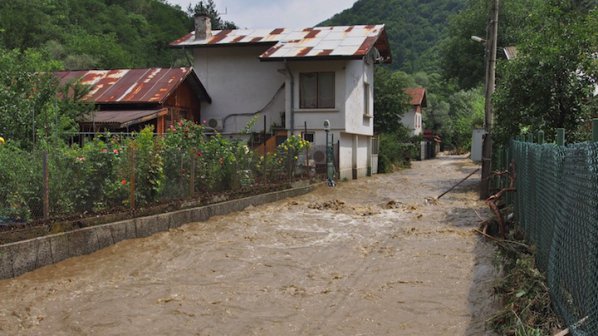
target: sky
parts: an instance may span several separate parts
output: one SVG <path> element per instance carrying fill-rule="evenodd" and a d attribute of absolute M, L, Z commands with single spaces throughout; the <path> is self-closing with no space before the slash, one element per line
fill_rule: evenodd
<path fill-rule="evenodd" d="M 301 28 L 313 26 L 331 17 L 335 14 L 343 10 L 351 7 L 356 0 L 214 0 L 217 9 L 222 13 L 221 18 L 227 21 L 231 21 L 241 28 Z M 200 0 L 166 0 L 172 4 L 179 5 L 185 10 L 190 3 L 196 4 Z"/>

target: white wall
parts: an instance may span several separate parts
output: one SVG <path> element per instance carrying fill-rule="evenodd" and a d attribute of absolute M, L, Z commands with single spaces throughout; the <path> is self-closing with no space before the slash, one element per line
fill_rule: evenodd
<path fill-rule="evenodd" d="M 345 128 L 347 132 L 356 134 L 369 135 L 373 135 L 373 110 L 374 70 L 374 66 L 372 61 L 366 62 L 362 60 L 353 60 L 347 62 L 345 71 L 346 89 L 345 95 L 346 107 L 345 106 L 346 113 Z M 368 102 L 368 110 L 371 116 L 365 116 L 364 113 L 366 112 L 364 104 L 365 91 L 365 83 L 369 83 Z"/>
<path fill-rule="evenodd" d="M 323 124 L 324 120 L 330 120 L 332 131 L 337 131 L 344 130 L 345 120 L 345 73 L 344 69 L 345 65 L 345 61 L 311 61 L 307 62 L 289 62 L 288 66 L 292 71 L 295 83 L 293 89 L 294 99 L 293 103 L 294 121 L 294 128 L 300 132 L 304 127 L 306 121 L 308 129 L 317 130 L 323 130 Z M 301 72 L 335 72 L 335 107 L 330 109 L 300 109 L 300 89 L 299 80 Z M 289 78 L 287 85 L 286 128 L 291 129 L 291 105 L 291 87 Z"/>
<path fill-rule="evenodd" d="M 417 128 L 416 117 L 422 118 L 422 114 L 420 113 L 416 113 L 414 109 L 413 109 L 404 114 L 401 119 L 401 123 L 410 131 L 411 135 L 418 135 L 422 134 L 422 129 L 423 121 L 424 120 L 420 119 L 419 128 L 418 126 Z"/>
<path fill-rule="evenodd" d="M 284 100 L 284 89 L 275 97 L 281 86 L 285 81 L 285 75 L 278 70 L 284 68 L 284 64 L 277 62 L 260 62 L 258 58 L 260 54 L 267 50 L 268 46 L 260 46 L 256 47 L 232 47 L 200 48 L 194 49 L 194 68 L 200 80 L 213 100 L 212 104 L 202 103 L 201 115 L 203 120 L 213 118 L 222 119 L 228 115 L 242 113 L 254 113 L 261 110 L 274 98 L 272 103 L 266 110 L 268 131 L 273 121 L 280 125 L 280 113 L 285 111 Z M 243 129 L 252 116 L 232 117 L 227 119 L 223 133 L 237 133 Z M 263 131 L 263 116 L 261 112 L 253 131 Z"/>

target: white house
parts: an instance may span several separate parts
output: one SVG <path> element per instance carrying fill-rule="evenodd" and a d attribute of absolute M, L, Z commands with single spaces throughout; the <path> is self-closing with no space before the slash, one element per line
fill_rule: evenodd
<path fill-rule="evenodd" d="M 196 20 L 196 30 L 173 42 L 171 46 L 192 51 L 194 56 L 194 68 L 206 90 L 212 99 L 211 103 L 201 103 L 202 118 L 225 135 L 238 136 L 252 118 L 259 117 L 252 131 L 259 132 L 264 130 L 262 119 L 266 115 L 267 131 L 274 125 L 286 130 L 287 134 L 301 134 L 306 126 L 308 130 L 307 138 L 313 141 L 315 145 L 323 145 L 326 140 L 324 121 L 330 120 L 330 132 L 336 141 L 340 139 L 339 158 L 340 178 L 355 178 L 368 174 L 372 169 L 373 104 L 374 64 L 391 62 L 391 55 L 387 37 L 383 25 L 320 27 L 292 30 L 287 29 L 233 30 L 212 31 L 209 18 L 200 15 Z"/>
<path fill-rule="evenodd" d="M 401 120 L 403 125 L 409 130 L 413 136 L 420 135 L 422 134 L 422 118 L 423 108 L 427 106 L 426 89 L 420 87 L 418 88 L 408 88 L 404 90 L 406 94 L 410 97 L 410 101 L 411 109 L 404 114 Z"/>

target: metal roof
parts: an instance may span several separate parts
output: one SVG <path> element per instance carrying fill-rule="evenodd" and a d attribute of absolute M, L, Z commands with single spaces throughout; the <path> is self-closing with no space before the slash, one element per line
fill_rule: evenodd
<path fill-rule="evenodd" d="M 82 99 L 85 101 L 100 104 L 123 103 L 163 103 L 178 86 L 193 72 L 192 68 L 156 68 L 134 69 L 100 70 L 63 71 L 54 73 L 60 80 L 61 84 L 80 79 L 80 83 L 91 86 L 89 93 Z"/>
<path fill-rule="evenodd" d="M 513 46 L 511 46 L 503 48 L 503 50 L 508 61 L 516 58 L 517 56 L 517 47 Z"/>
<path fill-rule="evenodd" d="M 132 125 L 141 123 L 155 119 L 160 116 L 168 113 L 168 109 L 155 109 L 151 110 L 136 110 L 106 111 L 94 111 L 78 122 L 84 124 L 88 124 L 109 125 L 118 128 L 125 128 Z"/>
<path fill-rule="evenodd" d="M 405 93 L 410 96 L 411 100 L 410 99 L 410 104 L 414 106 L 421 105 L 422 107 L 426 107 L 426 89 L 421 87 L 417 87 L 419 88 L 408 88 L 404 89 Z"/>
<path fill-rule="evenodd" d="M 361 58 L 366 55 L 375 47 L 381 53 L 378 62 L 391 63 L 391 53 L 384 25 L 357 25 L 352 26 L 315 27 L 295 30 L 282 28 L 272 29 L 262 29 L 250 30 L 246 29 L 232 30 L 215 30 L 209 38 L 195 41 L 195 33 L 192 32 L 171 43 L 171 47 L 204 47 L 227 46 L 260 45 L 272 45 L 269 49 L 259 56 L 260 60 L 266 61 L 271 60 L 298 59 L 309 58 L 313 59 L 322 58 Z"/>

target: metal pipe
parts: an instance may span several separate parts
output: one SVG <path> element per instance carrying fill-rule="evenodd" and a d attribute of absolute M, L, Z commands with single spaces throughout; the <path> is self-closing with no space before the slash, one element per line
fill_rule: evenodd
<path fill-rule="evenodd" d="M 290 131 L 291 135 L 294 135 L 294 77 L 286 59 L 285 59 L 284 63 L 291 82 L 290 89 L 291 93 L 290 100 L 290 109 L 289 113 L 290 123 Z"/>

